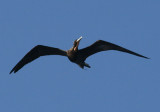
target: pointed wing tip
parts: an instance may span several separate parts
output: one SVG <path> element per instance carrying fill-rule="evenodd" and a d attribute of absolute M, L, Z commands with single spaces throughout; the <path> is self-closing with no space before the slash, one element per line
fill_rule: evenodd
<path fill-rule="evenodd" d="M 140 56 L 146 59 L 150 59 L 150 58 L 142 55 Z"/>
<path fill-rule="evenodd" d="M 152 58 L 144 57 L 147 59 L 151 59 Z"/>
<path fill-rule="evenodd" d="M 11 75 L 12 72 L 8 73 Z"/>
<path fill-rule="evenodd" d="M 10 72 L 9 74 L 15 73 L 19 70 L 16 70 L 14 67 Z"/>
<path fill-rule="evenodd" d="M 11 75 L 13 72 L 14 74 L 18 71 L 11 71 L 9 74 Z"/>
<path fill-rule="evenodd" d="M 9 74 L 13 74 L 11 73 L 15 70 L 11 70 Z M 14 71 L 14 73 L 15 73 L 15 72 Z"/>
<path fill-rule="evenodd" d="M 148 59 L 152 59 L 150 58 L 143 56 L 143 58 Z"/>

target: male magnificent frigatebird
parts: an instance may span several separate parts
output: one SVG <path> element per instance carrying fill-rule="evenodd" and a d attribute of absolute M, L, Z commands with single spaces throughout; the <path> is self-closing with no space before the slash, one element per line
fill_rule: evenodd
<path fill-rule="evenodd" d="M 35 46 L 35 47 L 28 52 L 17 64 L 11 71 L 10 74 L 13 72 L 15 73 L 19 70 L 25 65 L 38 58 L 41 56 L 50 55 L 60 55 L 68 57 L 68 59 L 72 62 L 77 64 L 82 68 L 84 68 L 84 66 L 90 68 L 90 66 L 86 63 L 85 62 L 86 58 L 98 52 L 110 50 L 116 50 L 128 53 L 141 57 L 148 59 L 150 59 L 149 58 L 134 52 L 117 45 L 116 45 L 112 43 L 101 40 L 96 41 L 96 42 L 89 46 L 85 48 L 78 50 L 79 43 L 82 38 L 81 36 L 79 39 L 75 40 L 72 48 L 66 51 L 62 50 L 57 48 L 51 47 L 40 45 Z"/>

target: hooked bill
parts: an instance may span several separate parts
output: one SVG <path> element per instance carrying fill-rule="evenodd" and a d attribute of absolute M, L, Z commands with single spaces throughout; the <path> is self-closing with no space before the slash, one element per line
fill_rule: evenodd
<path fill-rule="evenodd" d="M 77 38 L 77 42 L 81 40 L 82 39 L 82 35 L 78 40 Z"/>

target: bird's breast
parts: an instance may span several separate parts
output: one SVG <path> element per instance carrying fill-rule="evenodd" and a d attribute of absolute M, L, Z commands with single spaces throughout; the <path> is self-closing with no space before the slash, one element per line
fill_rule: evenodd
<path fill-rule="evenodd" d="M 67 53 L 68 59 L 72 62 L 76 62 L 77 58 L 77 53 L 75 52 L 69 52 Z"/>

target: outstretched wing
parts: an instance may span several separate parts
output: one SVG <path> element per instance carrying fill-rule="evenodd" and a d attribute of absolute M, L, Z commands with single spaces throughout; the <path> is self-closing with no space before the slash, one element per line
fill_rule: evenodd
<path fill-rule="evenodd" d="M 80 50 L 79 51 L 80 54 L 84 60 L 88 57 L 98 52 L 110 50 L 115 50 L 124 52 L 129 53 L 133 55 L 134 55 L 145 58 L 149 59 L 149 58 L 134 52 L 124 48 L 120 46 L 116 45 L 112 43 L 101 40 L 99 40 L 97 41 L 91 45 L 87 47 Z"/>
<path fill-rule="evenodd" d="M 27 53 L 16 65 L 11 71 L 10 74 L 13 72 L 15 73 L 25 65 L 38 58 L 41 56 L 50 55 L 58 55 L 67 56 L 66 51 L 61 50 L 57 48 L 50 47 L 41 45 L 38 45 L 36 46 Z"/>

